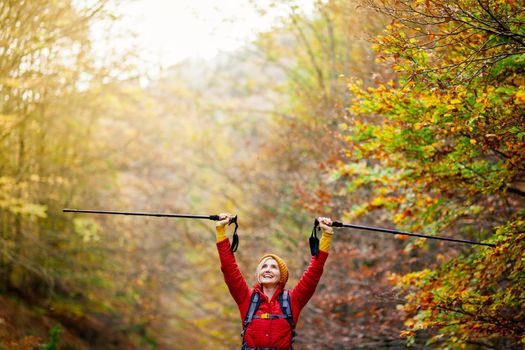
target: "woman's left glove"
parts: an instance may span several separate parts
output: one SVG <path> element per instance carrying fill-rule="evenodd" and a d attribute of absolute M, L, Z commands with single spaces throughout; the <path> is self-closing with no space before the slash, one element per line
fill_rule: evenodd
<path fill-rule="evenodd" d="M 327 254 L 330 248 L 333 234 L 332 221 L 330 218 L 322 217 L 317 218 L 317 219 L 322 230 L 323 234 L 320 240 L 319 247 L 320 250 L 326 252 Z"/>

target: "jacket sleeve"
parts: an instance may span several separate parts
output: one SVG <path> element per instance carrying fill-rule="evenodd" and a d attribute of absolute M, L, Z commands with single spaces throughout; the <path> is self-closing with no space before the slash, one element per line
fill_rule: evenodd
<path fill-rule="evenodd" d="M 296 286 L 291 290 L 291 300 L 294 317 L 296 319 L 301 311 L 310 299 L 312 296 L 322 275 L 325 262 L 328 256 L 327 252 L 320 250 L 318 256 L 313 256 L 309 265 Z"/>
<path fill-rule="evenodd" d="M 223 273 L 225 282 L 227 285 L 231 295 L 240 308 L 242 304 L 245 304 L 250 294 L 250 290 L 239 269 L 233 253 L 231 252 L 229 239 L 227 238 L 217 242 L 217 247 L 221 264 L 221 269 Z"/>

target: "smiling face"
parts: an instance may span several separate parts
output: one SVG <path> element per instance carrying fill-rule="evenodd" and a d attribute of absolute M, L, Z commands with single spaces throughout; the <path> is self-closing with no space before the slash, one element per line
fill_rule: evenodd
<path fill-rule="evenodd" d="M 262 285 L 276 285 L 280 282 L 281 276 L 279 266 L 276 260 L 270 257 L 268 257 L 259 264 L 257 268 L 257 278 L 258 282 Z"/>

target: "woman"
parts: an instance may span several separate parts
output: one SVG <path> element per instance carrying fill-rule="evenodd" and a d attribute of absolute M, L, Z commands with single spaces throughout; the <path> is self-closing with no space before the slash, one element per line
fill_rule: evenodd
<path fill-rule="evenodd" d="M 292 290 L 284 290 L 288 277 L 288 270 L 284 261 L 275 254 L 265 254 L 259 261 L 255 276 L 256 282 L 253 288 L 249 288 L 236 263 L 235 258 L 230 248 L 230 243 L 225 232 L 225 227 L 232 218 L 231 214 L 223 213 L 216 225 L 217 246 L 225 281 L 233 298 L 239 307 L 240 315 L 243 322 L 243 343 L 241 349 L 246 350 L 266 349 L 287 350 L 291 349 L 295 333 L 294 329 L 301 311 L 313 294 L 323 272 L 323 268 L 328 255 L 333 233 L 332 222 L 329 218 L 320 217 L 318 220 L 323 233 L 320 243 L 318 256 L 312 257 L 311 262 L 298 283 Z"/>

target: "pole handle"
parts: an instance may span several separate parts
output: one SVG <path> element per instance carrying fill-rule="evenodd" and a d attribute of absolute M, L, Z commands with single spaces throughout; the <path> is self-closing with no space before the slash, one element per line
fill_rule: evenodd
<path fill-rule="evenodd" d="M 239 242 L 239 238 L 237 233 L 238 225 L 237 219 L 237 215 L 233 215 L 235 216 L 232 216 L 228 224 L 228 226 L 232 224 L 236 225 L 235 226 L 232 239 L 231 248 L 232 253 L 236 252 L 238 248 Z M 218 221 L 220 220 L 220 216 L 218 215 L 210 215 L 209 218 L 211 220 Z"/>
<path fill-rule="evenodd" d="M 210 215 L 208 218 L 211 220 L 216 221 L 220 221 L 220 216 L 218 215 Z M 237 215 L 234 215 L 230 220 L 229 224 L 237 222 Z"/>
<path fill-rule="evenodd" d="M 237 215 L 236 215 L 231 218 L 229 223 L 228 225 L 234 224 L 235 226 L 233 235 L 232 239 L 232 243 L 231 248 L 232 253 L 234 253 L 237 251 L 239 243 L 239 238 L 237 232 L 238 226 L 237 219 Z"/>
<path fill-rule="evenodd" d="M 320 224 L 317 218 L 314 221 L 314 223 L 311 235 L 309 239 L 310 250 L 312 256 L 318 256 L 319 252 L 319 249 L 320 241 L 317 235 L 320 229 Z M 343 224 L 339 222 L 332 222 L 332 227 L 343 227 Z"/>
<path fill-rule="evenodd" d="M 332 223 L 332 227 L 343 227 L 344 224 L 340 222 L 334 221 Z"/>

